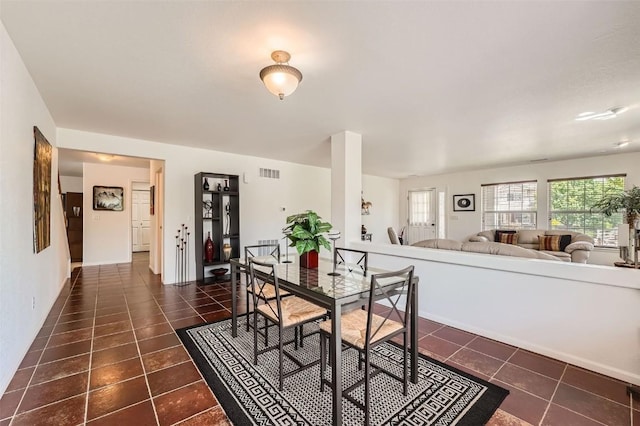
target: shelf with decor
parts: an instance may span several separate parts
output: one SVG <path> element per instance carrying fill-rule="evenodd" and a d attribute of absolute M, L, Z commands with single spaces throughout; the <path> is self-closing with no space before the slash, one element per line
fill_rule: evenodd
<path fill-rule="evenodd" d="M 194 197 L 195 245 L 196 279 L 199 284 L 206 284 L 230 279 L 229 270 L 229 259 L 240 257 L 239 200 L 239 179 L 237 175 L 203 172 L 194 175 Z"/>

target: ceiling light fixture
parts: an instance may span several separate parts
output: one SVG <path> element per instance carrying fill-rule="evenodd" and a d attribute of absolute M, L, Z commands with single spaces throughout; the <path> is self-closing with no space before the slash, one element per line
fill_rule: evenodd
<path fill-rule="evenodd" d="M 109 162 L 113 160 L 116 156 L 111 154 L 107 154 L 97 153 L 94 155 L 96 155 L 98 159 L 104 162 Z"/>
<path fill-rule="evenodd" d="M 292 66 L 288 65 L 291 55 L 285 51 L 278 50 L 271 53 L 271 58 L 277 63 L 263 68 L 260 72 L 260 77 L 269 92 L 277 96 L 282 100 L 287 96 L 293 93 L 302 79 L 302 75 L 300 71 Z"/>
<path fill-rule="evenodd" d="M 617 117 L 619 115 L 627 111 L 629 109 L 626 107 L 614 107 L 601 112 L 585 112 L 578 114 L 575 119 L 576 121 L 599 120 L 606 120 Z"/>

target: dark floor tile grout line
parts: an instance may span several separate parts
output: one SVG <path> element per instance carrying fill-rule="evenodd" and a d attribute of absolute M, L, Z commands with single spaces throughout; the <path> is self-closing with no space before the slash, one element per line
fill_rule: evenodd
<path fill-rule="evenodd" d="M 151 403 L 155 418 L 158 425 L 160 424 L 158 415 L 153 398 L 145 365 L 142 359 L 142 354 L 139 346 L 139 342 L 135 334 L 133 321 L 127 300 L 125 296 L 125 303 L 127 307 L 127 311 L 134 336 L 137 351 L 139 359 L 142 369 L 144 377 L 145 383 Z M 147 285 L 145 282 L 145 288 Z"/>
<path fill-rule="evenodd" d="M 616 404 L 620 405 L 624 407 L 627 407 L 627 405 L 614 400 L 607 397 L 590 391 L 573 385 L 565 382 L 561 382 L 566 386 L 568 386 L 578 390 L 582 392 L 587 393 Z M 633 402 L 631 397 L 630 399 L 630 403 L 629 408 L 630 406 L 633 410 Z"/>
<path fill-rule="evenodd" d="M 96 294 L 95 299 L 94 314 L 91 338 L 89 357 L 89 369 L 87 379 L 87 384 L 85 400 L 85 404 L 84 421 L 86 425 L 88 416 L 89 398 L 91 387 L 91 375 L 93 360 L 93 352 L 96 323 L 95 310 L 95 306 L 97 306 L 98 300 L 100 295 L 98 290 Z"/>
<path fill-rule="evenodd" d="M 102 419 L 106 417 L 125 410 L 139 404 L 141 404 L 148 401 L 153 405 L 152 398 L 150 398 L 145 400 L 137 402 L 133 404 L 128 405 L 113 411 L 106 413 L 95 418 L 90 421 L 93 422 Z M 84 424 L 87 425 L 86 421 Z"/>
<path fill-rule="evenodd" d="M 39 366 L 41 360 L 44 355 L 45 350 L 53 334 L 49 333 L 45 344 L 35 365 L 28 382 L 22 391 L 22 395 L 14 411 L 8 426 L 11 426 L 18 414 L 18 410 L 23 402 L 28 389 Z M 66 296 L 65 301 L 57 316 L 56 322 L 54 325 L 53 329 L 57 323 L 62 312 L 71 294 L 71 290 Z M 68 283 L 70 291 L 77 281 L 78 277 L 77 275 L 72 283 L 70 278 L 61 289 L 61 293 L 65 287 Z M 50 314 L 50 311 L 45 319 L 45 323 Z M 57 301 L 57 297 L 53 304 L 54 306 Z M 27 349 L 27 353 L 29 352 Z"/>
<path fill-rule="evenodd" d="M 58 403 L 70 400 L 79 396 L 83 394 L 81 393 L 73 395 L 61 399 L 37 406 L 29 410 L 24 411 L 17 415 L 10 417 L 11 421 L 9 425 L 13 424 L 13 421 L 17 419 L 17 418 L 33 412 L 40 409 L 48 407 Z M 9 418 L 6 418 L 2 420 L 5 420 Z"/>
<path fill-rule="evenodd" d="M 545 408 L 544 412 L 539 423 L 539 426 L 542 426 L 542 423 L 546 416 L 559 387 L 563 377 L 564 377 L 568 368 L 568 364 L 565 364 L 565 366 L 561 375 L 557 382 L 553 392 L 549 398 L 548 404 Z"/>

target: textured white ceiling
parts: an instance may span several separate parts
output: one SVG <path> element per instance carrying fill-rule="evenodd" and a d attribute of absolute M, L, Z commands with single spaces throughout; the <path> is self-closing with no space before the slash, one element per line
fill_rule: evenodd
<path fill-rule="evenodd" d="M 363 135 L 363 172 L 370 174 L 397 177 L 528 162 L 539 158 L 559 159 L 611 152 L 615 143 L 625 138 L 633 141 L 627 149 L 640 151 L 640 2 L 476 2 L 347 2 L 79 1 L 0 1 L 0 16 L 43 96 L 58 126 L 329 167 L 330 161 L 329 136 L 347 129 Z M 305 77 L 297 91 L 282 102 L 266 91 L 257 75 L 262 67 L 271 64 L 270 52 L 281 48 L 293 54 L 290 64 L 300 69 Z M 572 119 L 582 111 L 599 111 L 618 105 L 630 106 L 629 112 L 609 121 L 577 122 Z"/>
<path fill-rule="evenodd" d="M 149 159 L 116 155 L 109 155 L 98 153 L 66 149 L 60 149 L 58 165 L 60 175 L 63 176 L 83 177 L 83 163 L 95 163 L 129 167 L 146 168 L 150 168 L 150 163 Z"/>

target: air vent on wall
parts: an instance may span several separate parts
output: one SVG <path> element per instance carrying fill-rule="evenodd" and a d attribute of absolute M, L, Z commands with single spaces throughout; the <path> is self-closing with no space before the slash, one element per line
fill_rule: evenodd
<path fill-rule="evenodd" d="M 280 179 L 280 171 L 275 169 L 261 168 L 260 167 L 260 171 L 259 175 L 260 177 L 276 179 Z"/>

